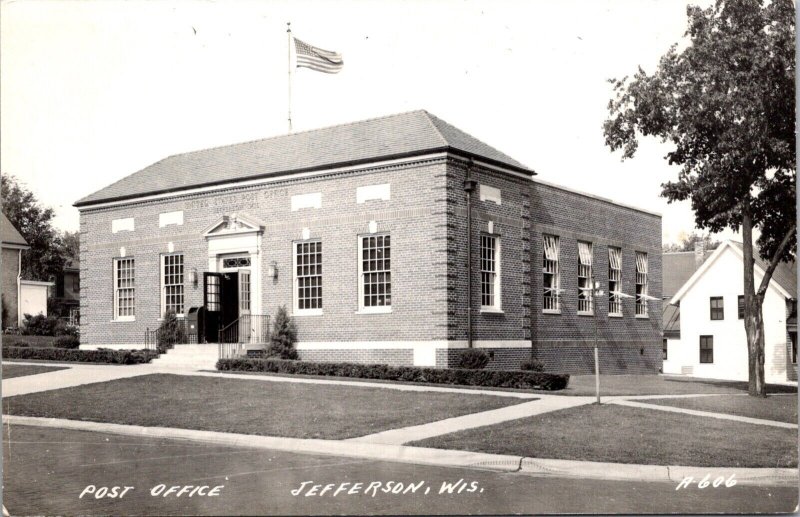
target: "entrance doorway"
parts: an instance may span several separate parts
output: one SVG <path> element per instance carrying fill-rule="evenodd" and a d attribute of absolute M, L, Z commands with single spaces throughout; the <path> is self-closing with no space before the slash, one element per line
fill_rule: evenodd
<path fill-rule="evenodd" d="M 219 342 L 221 330 L 225 329 L 239 318 L 239 272 L 212 273 L 206 272 L 204 277 L 205 335 L 205 342 L 212 343 Z M 238 339 L 238 335 L 229 337 Z"/>

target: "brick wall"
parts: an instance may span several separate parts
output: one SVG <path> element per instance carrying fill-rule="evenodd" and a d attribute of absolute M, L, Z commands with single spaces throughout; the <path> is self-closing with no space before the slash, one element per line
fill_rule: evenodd
<path fill-rule="evenodd" d="M 2 323 L 3 328 L 11 326 L 17 326 L 18 310 L 18 297 L 17 282 L 19 266 L 19 251 L 14 249 L 9 249 L 3 248 L 1 261 L 2 265 L 2 289 L 0 290 L 7 309 L 7 317 Z"/>
<path fill-rule="evenodd" d="M 577 283 L 578 263 L 577 240 L 591 242 L 593 246 L 593 273 L 606 295 L 608 291 L 608 246 L 622 248 L 622 293 L 635 294 L 635 251 L 646 252 L 648 256 L 648 293 L 659 300 L 648 302 L 649 318 L 635 317 L 634 298 L 622 300 L 622 317 L 609 317 L 606 298 L 600 298 L 595 306 L 602 373 L 657 373 L 661 367 L 661 280 L 661 217 L 536 181 L 531 192 L 531 245 L 532 287 L 531 308 L 534 355 L 542 360 L 548 369 L 570 373 L 591 373 L 594 367 L 593 348 L 595 329 L 594 317 L 577 314 L 578 287 Z M 543 233 L 557 235 L 560 239 L 559 269 L 562 292 L 560 314 L 543 313 L 542 287 Z"/>
<path fill-rule="evenodd" d="M 445 182 L 446 164 L 443 159 L 312 179 L 295 179 L 262 186 L 131 204 L 120 207 L 82 210 L 81 215 L 81 311 L 82 339 L 89 344 L 142 343 L 145 329 L 158 327 L 160 312 L 160 257 L 172 242 L 175 251 L 184 253 L 186 308 L 203 304 L 202 273 L 209 270 L 208 248 L 202 232 L 222 216 L 236 213 L 262 220 L 266 225 L 261 242 L 260 265 L 264 273 L 273 261 L 278 268 L 278 279 L 262 277 L 262 308 L 271 315 L 279 305 L 293 306 L 292 242 L 302 238 L 302 228 L 308 228 L 311 237 L 323 242 L 323 315 L 296 317 L 299 341 L 381 341 L 446 339 L 445 300 L 429 294 L 444 291 L 446 250 L 430 244 L 446 241 L 445 215 L 436 206 Z M 392 312 L 388 314 L 358 314 L 357 278 L 358 258 L 358 235 L 366 234 L 371 220 L 376 221 L 378 232 L 388 232 L 392 238 Z M 136 263 L 136 321 L 130 322 L 113 321 L 112 260 L 120 255 L 121 246 Z M 391 184 L 391 199 L 356 203 L 356 187 L 386 183 Z M 290 199 L 294 194 L 322 192 L 322 207 L 291 211 Z M 159 213 L 184 210 L 184 225 L 159 228 Z M 111 233 L 111 220 L 134 216 L 135 231 Z M 191 281 L 191 270 L 197 270 L 199 279 L 197 287 Z"/>

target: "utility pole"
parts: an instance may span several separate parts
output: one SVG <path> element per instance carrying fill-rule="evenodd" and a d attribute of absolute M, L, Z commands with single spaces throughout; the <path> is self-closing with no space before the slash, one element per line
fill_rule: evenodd
<path fill-rule="evenodd" d="M 599 358 L 598 343 L 598 335 L 597 312 L 598 307 L 597 302 L 598 298 L 602 297 L 604 293 L 600 288 L 600 282 L 596 281 L 592 275 L 592 284 L 593 308 L 594 332 L 594 351 L 596 386 L 596 404 L 601 405 L 600 388 Z"/>

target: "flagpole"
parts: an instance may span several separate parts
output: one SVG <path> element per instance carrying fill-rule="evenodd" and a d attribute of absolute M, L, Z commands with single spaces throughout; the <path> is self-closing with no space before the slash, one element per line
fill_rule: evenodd
<path fill-rule="evenodd" d="M 291 101 L 291 46 L 292 40 L 290 22 L 287 22 L 287 61 L 288 83 L 288 129 L 291 134 L 292 131 Z"/>

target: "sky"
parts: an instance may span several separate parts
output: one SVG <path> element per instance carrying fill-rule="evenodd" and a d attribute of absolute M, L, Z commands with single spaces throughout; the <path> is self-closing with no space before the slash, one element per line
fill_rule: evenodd
<path fill-rule="evenodd" d="M 73 202 L 169 155 L 288 133 L 287 121 L 289 78 L 287 21 L 296 37 L 316 46 L 343 54 L 344 70 L 334 75 L 293 68 L 291 77 L 293 130 L 299 131 L 423 108 L 533 168 L 542 179 L 663 214 L 663 242 L 676 242 L 695 228 L 689 203 L 668 203 L 660 197 L 661 183 L 677 178 L 678 169 L 663 160 L 669 145 L 644 139 L 635 158 L 624 161 L 605 146 L 602 130 L 612 89 L 607 79 L 633 75 L 639 66 L 651 73 L 671 44 L 681 41 L 686 27 L 686 3 L 679 0 L 564 0 L 290 1 L 37 1 L 17 0 L 0 3 L 0 168 L 23 182 L 43 203 L 56 209 L 55 225 L 64 230 L 77 231 L 80 219 Z M 691 1 L 705 7 L 711 0 Z"/>

